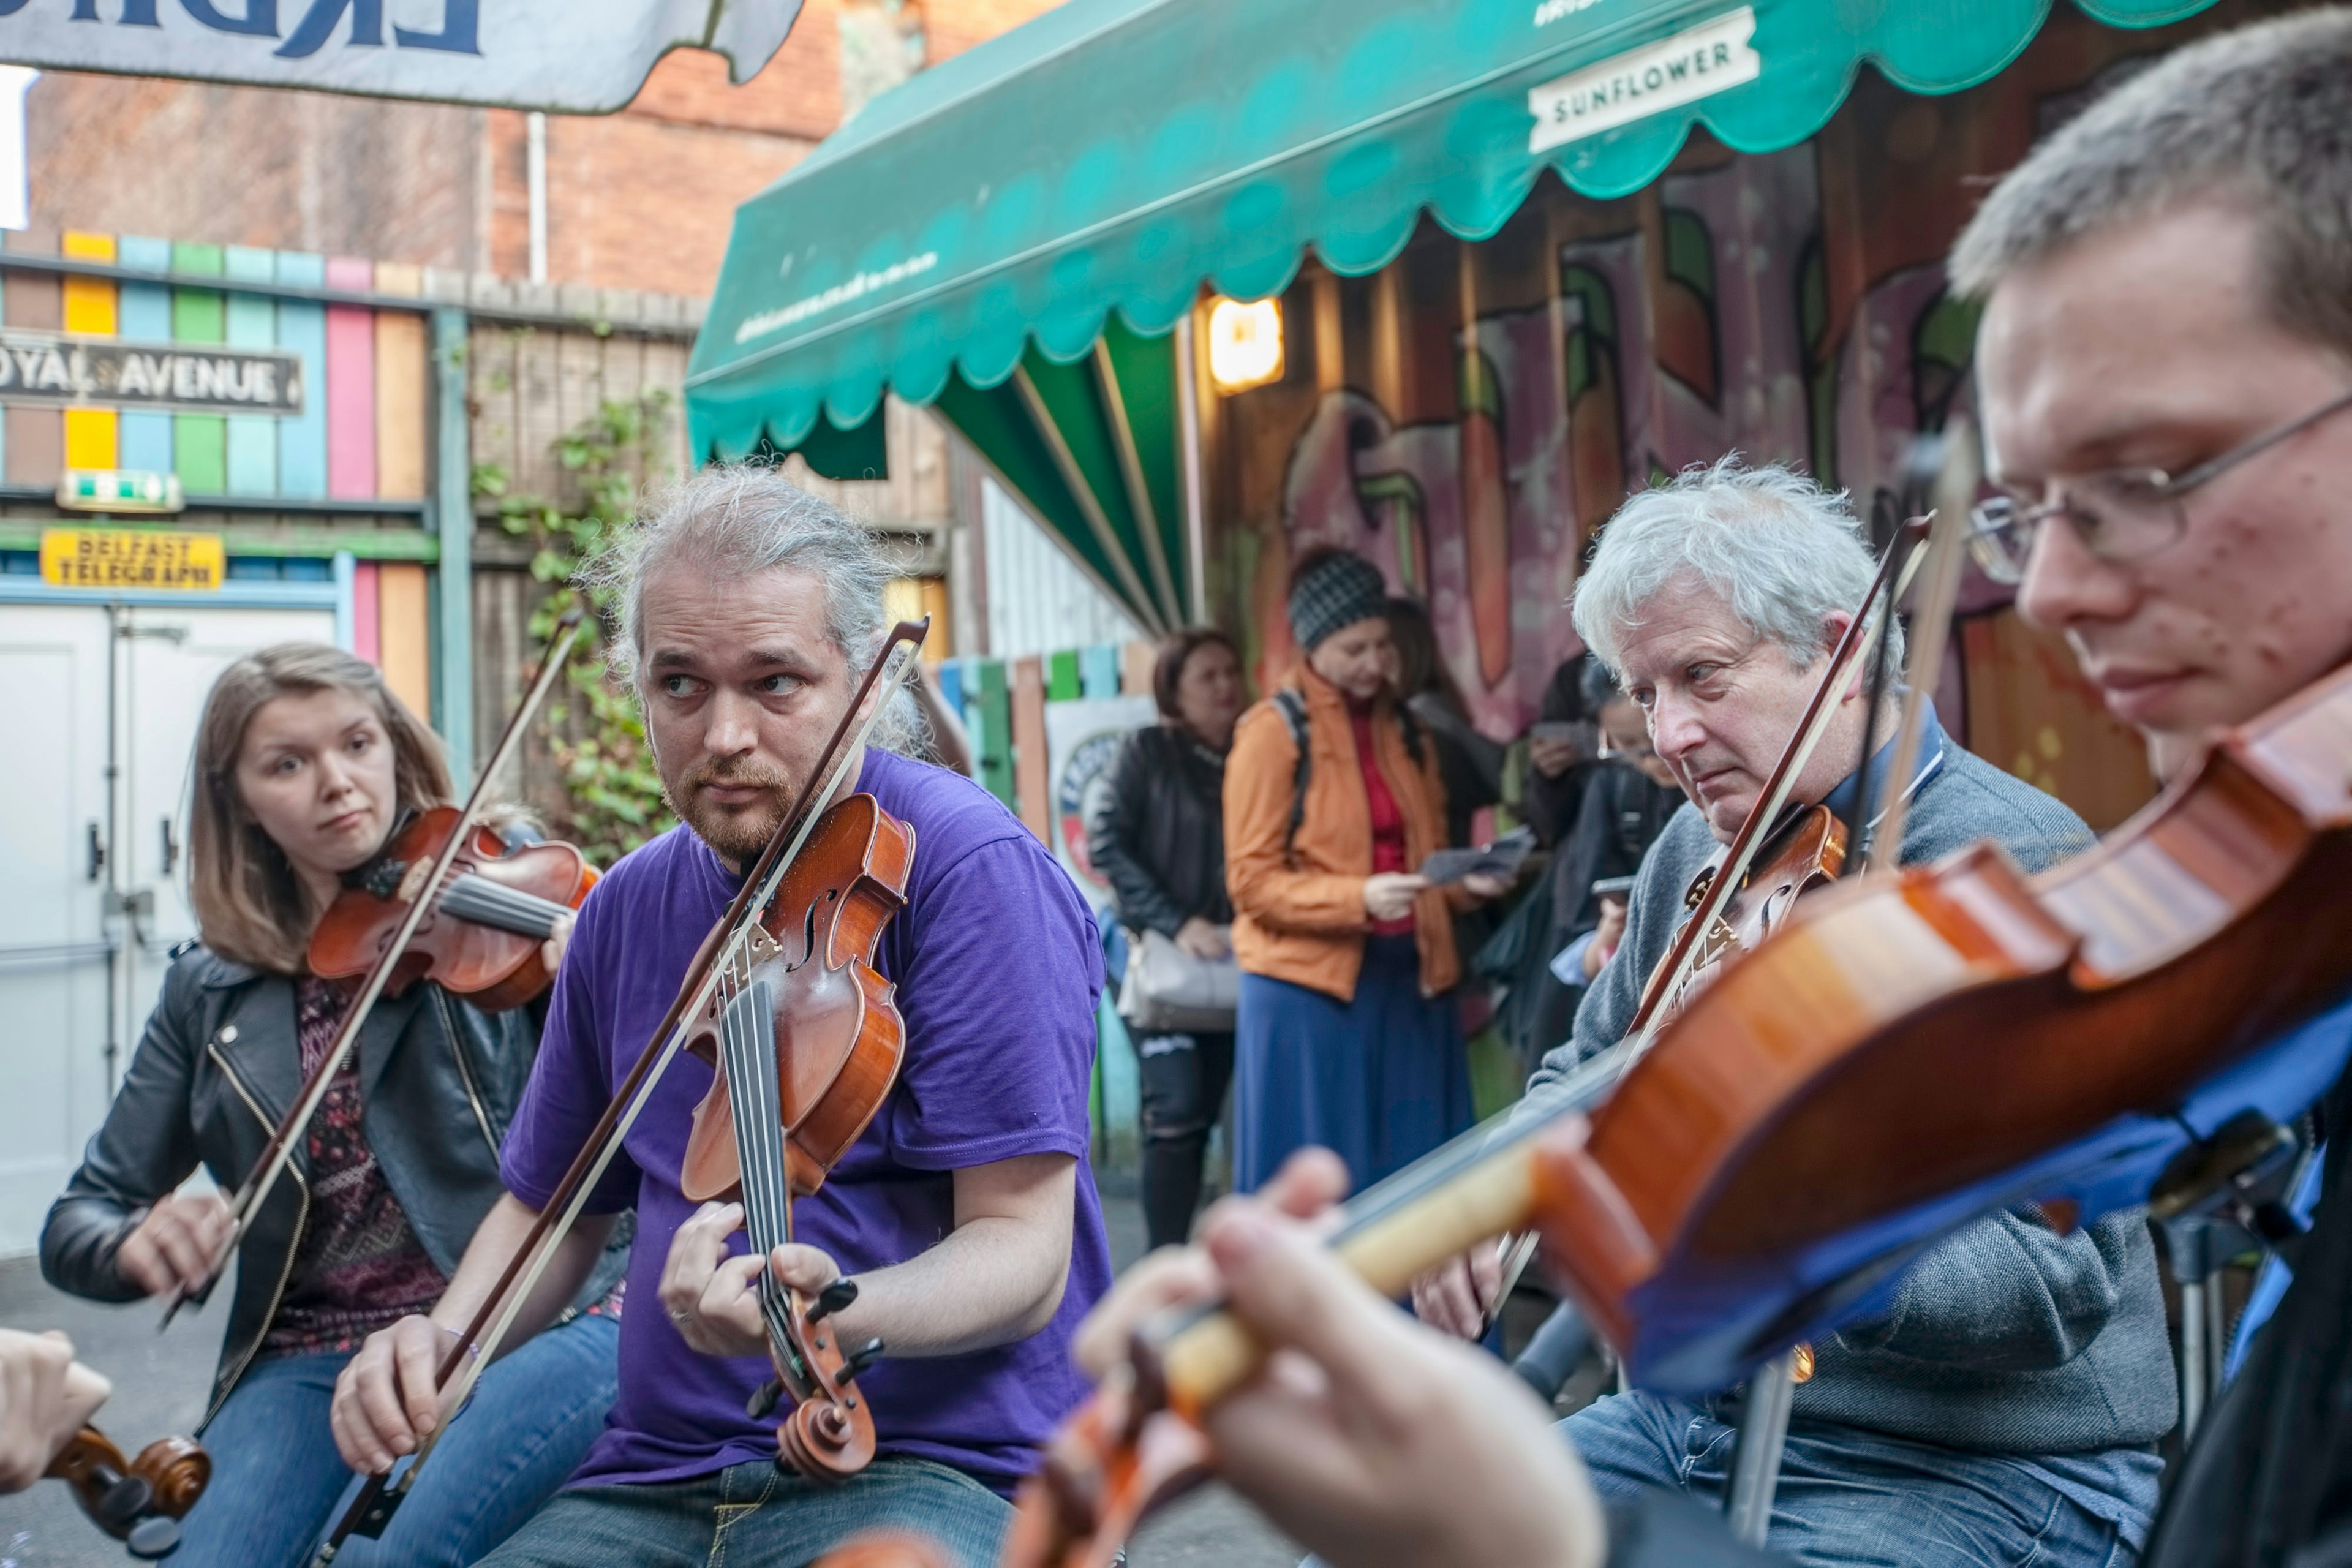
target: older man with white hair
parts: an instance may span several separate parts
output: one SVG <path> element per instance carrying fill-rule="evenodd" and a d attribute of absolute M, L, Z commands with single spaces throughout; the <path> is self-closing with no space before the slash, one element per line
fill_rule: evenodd
<path fill-rule="evenodd" d="M 1798 1388 L 1770 1543 L 1809 1563 L 1940 1565 L 2027 1562 L 2095 1568 L 2137 1552 L 2155 1511 L 2158 1465 L 2152 1445 L 2175 1422 L 2175 1396 L 2153 1248 L 2137 1215 L 2062 1237 L 2036 1211 L 2020 1210 L 1980 1222 L 1922 1259 L 1885 1312 L 1814 1346 L 1814 1373 Z M 1871 583 L 1874 566 L 1843 498 L 1779 465 L 1747 468 L 1734 456 L 1633 498 L 1607 525 L 1574 597 L 1577 629 L 1646 714 L 1656 752 L 1690 798 L 1643 858 L 1622 942 L 1579 1006 L 1571 1039 L 1548 1055 L 1530 1095 L 1627 1033 L 1644 986 L 1686 915 L 1685 891 L 1735 835 L 1758 799 Z M 1896 792 L 1908 796 L 1899 859 L 1916 863 L 1989 837 L 2031 869 L 2047 866 L 2092 842 L 2082 822 L 2056 801 L 1964 751 L 1931 721 L 1909 776 L 1889 780 L 1897 704 L 1890 694 L 1869 726 L 1866 682 L 1857 675 L 1841 690 L 1824 739 L 1794 782 L 1791 799 L 1850 815 L 1866 731 L 1881 737 L 1855 855 Z M 1697 1404 L 1633 1392 L 1601 1400 L 1564 1425 L 1605 1498 L 1664 1487 L 1714 1500 L 1726 1486 L 1739 1390 Z M 1459 1331 L 1474 1330 L 1499 1283 L 1487 1247 L 1416 1287 L 1423 1318 Z"/>

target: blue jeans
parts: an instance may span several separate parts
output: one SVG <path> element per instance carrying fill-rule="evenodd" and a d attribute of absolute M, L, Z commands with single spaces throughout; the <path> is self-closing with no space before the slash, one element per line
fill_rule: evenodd
<path fill-rule="evenodd" d="M 578 1464 L 599 1432 L 615 1394 L 618 1322 L 608 1316 L 586 1316 L 542 1332 L 490 1365 L 380 1540 L 352 1536 L 336 1559 L 340 1568 L 466 1568 L 530 1518 Z M 341 1352 L 272 1358 L 253 1364 L 202 1436 L 215 1466 L 210 1485 L 184 1521 L 183 1546 L 169 1559 L 175 1568 L 301 1568 L 362 1486 L 342 1461 L 330 1434 L 329 1411 L 336 1378 L 350 1357 Z"/>
<path fill-rule="evenodd" d="M 2138 1556 L 2130 1539 L 2068 1497 L 2032 1461 L 1939 1447 L 1835 1424 L 1797 1422 L 1790 1427 L 1769 1531 L 1769 1548 L 1811 1568 L 2129 1568 Z M 1693 1405 L 1636 1391 L 1602 1399 L 1560 1424 L 1606 1500 L 1628 1500 L 1649 1489 L 1676 1489 L 1711 1506 L 1721 1506 L 1737 1430 Z M 2155 1458 L 2133 1453 L 2131 1489 L 2144 1479 L 2146 1497 L 2120 1500 L 2140 1539 L 2155 1501 Z"/>
<path fill-rule="evenodd" d="M 992 1568 L 1012 1514 L 1012 1506 L 969 1476 L 928 1459 L 883 1457 L 841 1486 L 819 1486 L 765 1459 L 740 1463 L 711 1474 L 675 1482 L 587 1486 L 562 1493 L 479 1568 L 574 1568 L 592 1563 L 627 1564 L 640 1568 L 802 1568 L 856 1533 L 882 1527 L 919 1532 L 938 1543 L 959 1568 Z"/>

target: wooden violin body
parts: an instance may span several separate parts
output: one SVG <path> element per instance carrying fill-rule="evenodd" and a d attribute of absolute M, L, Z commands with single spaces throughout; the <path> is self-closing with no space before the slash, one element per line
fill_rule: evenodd
<path fill-rule="evenodd" d="M 914 829 L 883 811 L 871 795 L 856 795 L 825 813 L 762 917 L 755 963 L 730 992 L 757 980 L 768 983 L 772 995 L 787 1167 L 794 1196 L 809 1196 L 870 1122 L 896 1079 L 904 1047 L 904 1024 L 893 1001 L 895 987 L 872 966 L 873 952 L 887 922 L 903 905 L 914 849 Z M 696 1203 L 732 1196 L 740 1190 L 740 1172 L 728 1078 L 722 1072 L 695 1112 L 681 1177 L 682 1193 Z M 686 1048 L 716 1065 L 726 996 L 715 998 Z"/>
<path fill-rule="evenodd" d="M 394 995 L 425 976 L 490 1012 L 520 1005 L 544 992 L 554 977 L 544 962 L 543 946 L 558 918 L 579 906 L 598 878 L 576 847 L 552 841 L 511 846 L 490 827 L 477 826 L 457 856 L 430 912 L 418 927 L 385 988 Z M 313 932 L 308 958 L 312 973 L 344 980 L 367 973 L 394 937 L 414 889 L 403 885 L 432 864 L 459 818 L 459 807 L 443 806 L 416 814 L 400 827 L 375 859 L 352 874 Z"/>
<path fill-rule="evenodd" d="M 890 984 L 872 965 L 887 922 L 905 905 L 915 832 L 862 793 L 830 809 L 818 822 L 729 967 L 686 1046 L 720 1068 L 694 1116 L 679 1183 L 691 1202 L 739 1196 L 751 1244 L 763 1254 L 792 1240 L 791 1202 L 813 1193 L 868 1125 L 895 1082 L 904 1051 L 905 1027 Z M 856 1373 L 883 1349 L 877 1340 L 853 1352 L 826 1320 L 856 1299 L 846 1281 L 811 1304 L 764 1273 L 759 1286 L 776 1378 L 772 1392 L 793 1402 L 778 1429 L 779 1458 L 812 1480 L 839 1482 L 870 1464 L 877 1443 L 870 1411 L 854 1391 Z M 752 1405 L 756 1415 L 773 1402 L 765 1389 Z"/>
<path fill-rule="evenodd" d="M 1785 921 L 1799 897 L 1838 879 L 1847 850 L 1844 825 L 1830 807 L 1817 805 L 1798 808 L 1769 840 L 1739 886 L 1701 934 L 1687 975 L 1671 996 L 1656 994 L 1666 985 L 1668 970 L 1664 962 L 1653 973 L 1636 1017 L 1636 1027 L 1662 1009 L 1668 1017 L 1685 1007 L 1729 959 L 1756 949 Z M 1702 903 L 1717 870 L 1712 865 L 1700 872 L 1685 891 L 1685 908 L 1696 910 Z"/>
<path fill-rule="evenodd" d="M 211 1477 L 211 1460 L 203 1448 L 190 1439 L 173 1436 L 157 1439 L 131 1460 L 99 1429 L 86 1426 L 51 1462 L 45 1475 L 66 1482 L 90 1520 L 140 1558 L 161 1558 L 179 1546 L 178 1522 L 199 1500 Z"/>

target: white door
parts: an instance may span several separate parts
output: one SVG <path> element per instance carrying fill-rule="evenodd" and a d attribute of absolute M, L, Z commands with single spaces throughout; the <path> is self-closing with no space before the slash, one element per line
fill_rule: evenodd
<path fill-rule="evenodd" d="M 297 639 L 332 642 L 333 613 L 326 610 L 142 608 L 127 612 L 122 628 L 127 795 L 121 845 L 123 887 L 130 892 L 137 938 L 124 975 L 124 1013 L 131 1022 L 121 1065 L 157 999 L 173 945 L 197 934 L 185 898 L 191 760 L 203 704 L 219 673 L 238 657 L 273 643 Z"/>
<path fill-rule="evenodd" d="M 204 699 L 220 670 L 238 656 L 270 643 L 291 639 L 332 640 L 334 617 L 329 610 L 131 609 L 43 605 L 0 607 L 0 730 L 10 755 L 0 770 L 0 1256 L 32 1249 L 47 1209 L 77 1163 L 137 1045 L 175 943 L 195 933 L 185 900 L 188 764 Z"/>
<path fill-rule="evenodd" d="M 8 754 L 0 773 L 0 1079 L 8 1088 L 0 1097 L 0 1254 L 32 1248 L 47 1207 L 78 1162 L 82 1142 L 102 1114 L 110 1091 L 105 1064 L 110 970 L 104 913 L 109 622 L 105 610 L 79 607 L 0 607 L 0 729 Z"/>

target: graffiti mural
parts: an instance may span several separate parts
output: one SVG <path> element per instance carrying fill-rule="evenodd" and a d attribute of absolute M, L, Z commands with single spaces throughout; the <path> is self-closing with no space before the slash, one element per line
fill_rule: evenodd
<path fill-rule="evenodd" d="M 1327 543 L 1352 550 L 1380 564 L 1392 592 L 1426 602 L 1454 678 L 1476 724 L 1496 734 L 1516 733 L 1532 713 L 1551 668 L 1578 647 L 1560 606 L 1573 583 L 1580 534 L 1570 489 L 1568 426 L 1554 311 L 1548 309 L 1486 317 L 1457 340 L 1459 412 L 1454 419 L 1401 425 L 1362 393 L 1342 388 L 1322 395 L 1292 449 L 1281 500 L 1285 532 L 1292 553 Z"/>
<path fill-rule="evenodd" d="M 2060 9 L 2019 61 L 1985 86 L 1935 100 L 1909 95 L 1867 72 L 1813 140 L 1780 152 L 1743 155 L 1700 137 L 1644 191 L 1603 203 L 1546 180 L 1497 235 L 1469 243 L 1425 223 L 1393 262 L 1368 278 L 1339 278 L 1310 263 L 1283 296 L 1285 377 L 1223 401 L 1215 447 L 1223 595 L 1261 689 L 1295 662 L 1283 605 L 1289 563 L 1302 548 L 1341 544 L 1377 562 L 1393 591 L 1424 599 L 1472 721 L 1497 740 L 1523 732 L 1557 664 L 1580 649 L 1565 606 L 1585 547 L 1630 491 L 1728 453 L 1789 463 L 1845 490 L 1876 539 L 1905 515 L 1914 441 L 1975 406 L 1971 363 L 1978 310 L 1948 292 L 1939 261 L 1981 185 L 2095 94 L 2186 36 L 2243 19 L 2242 0 L 2225 0 L 2194 23 L 2126 35 Z M 2048 650 L 1990 622 L 1954 640 L 1937 703 L 1948 728 L 2000 736 L 2000 763 L 2062 792 L 2102 826 L 2143 788 L 2137 760 L 2082 688 L 2036 678 L 2024 667 Z M 1959 600 L 1963 618 L 2004 615 L 2009 591 L 1971 574 Z M 2087 795 L 2093 775 L 2126 781 L 2112 796 Z"/>

